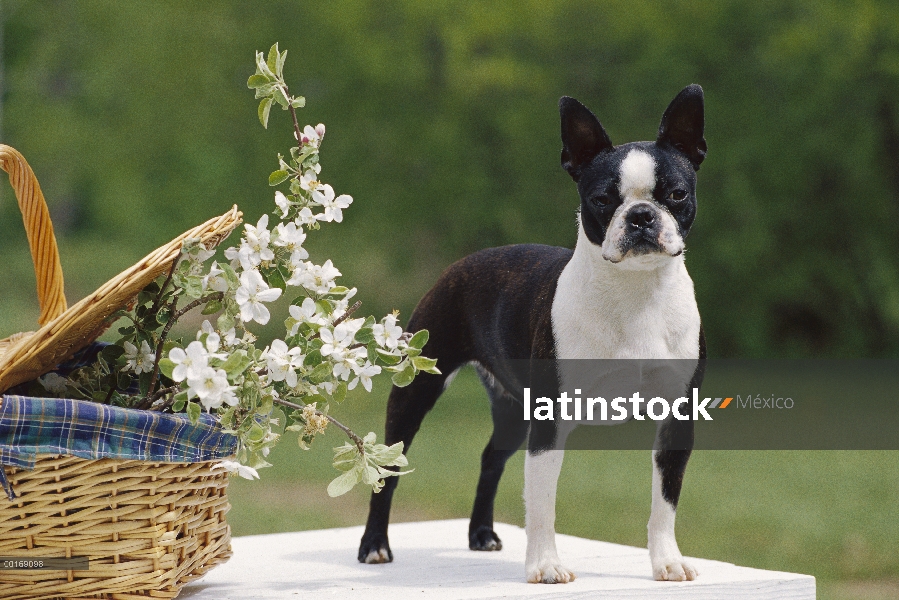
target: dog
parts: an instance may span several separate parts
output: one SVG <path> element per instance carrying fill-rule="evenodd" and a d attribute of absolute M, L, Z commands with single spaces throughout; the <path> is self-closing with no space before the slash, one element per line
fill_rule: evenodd
<path fill-rule="evenodd" d="M 665 109 L 655 142 L 635 142 L 614 146 L 597 117 L 577 100 L 564 96 L 559 102 L 562 141 L 561 164 L 575 182 L 580 197 L 575 250 L 530 244 L 481 250 L 451 265 L 416 306 L 407 330 L 429 329 L 431 337 L 422 353 L 436 359 L 443 374 L 418 377 L 410 386 L 392 389 L 387 406 L 385 443 L 403 442 L 408 450 L 423 419 L 461 366 L 474 362 L 490 397 L 494 432 L 482 455 L 480 476 L 469 528 L 469 546 L 472 550 L 499 551 L 503 545 L 493 529 L 494 499 L 506 461 L 525 441 L 526 580 L 535 583 L 567 583 L 576 576 L 560 563 L 555 544 L 555 499 L 563 452 L 555 449 L 561 433 L 559 420 L 522 420 L 522 382 L 509 381 L 503 361 L 514 359 L 690 359 L 696 367 L 688 381 L 693 388 L 701 383 L 705 343 L 692 282 L 684 263 L 684 242 L 696 216 L 696 174 L 706 155 L 703 89 L 695 84 L 684 88 Z M 699 573 L 681 554 L 674 535 L 675 514 L 693 438 L 693 421 L 668 418 L 658 425 L 652 457 L 652 503 L 647 535 L 653 578 L 670 581 L 694 580 Z M 390 506 L 398 478 L 388 478 L 382 491 L 371 496 L 369 515 L 358 553 L 360 563 L 381 563 L 393 561 L 387 535 Z M 496 444 L 498 432 L 518 443 Z"/>

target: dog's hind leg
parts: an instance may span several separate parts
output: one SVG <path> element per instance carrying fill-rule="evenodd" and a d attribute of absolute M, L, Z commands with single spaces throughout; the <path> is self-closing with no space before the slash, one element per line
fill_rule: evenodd
<path fill-rule="evenodd" d="M 694 580 L 698 574 L 697 569 L 683 559 L 675 538 L 675 515 L 685 471 L 692 450 L 694 421 L 690 420 L 681 421 L 669 417 L 658 425 L 655 447 L 652 453 L 653 468 L 652 481 L 652 497 L 651 514 L 648 525 L 648 545 L 654 578 L 658 580 L 677 581 Z"/>
<path fill-rule="evenodd" d="M 528 423 L 522 419 L 522 404 L 509 395 L 491 375 L 479 367 L 478 371 L 490 397 L 494 430 L 481 458 L 481 470 L 469 528 L 469 546 L 471 550 L 488 551 L 497 551 L 502 549 L 502 542 L 493 529 L 494 515 L 494 504 L 499 482 L 503 473 L 507 460 L 520 448 L 527 436 Z"/>
<path fill-rule="evenodd" d="M 437 362 L 443 373 L 439 375 L 421 374 L 408 386 L 403 388 L 393 387 L 388 400 L 385 433 L 385 442 L 388 446 L 398 442 L 404 442 L 404 453 L 407 453 L 414 437 L 419 429 L 424 418 L 442 393 L 449 376 L 461 366 L 445 360 Z M 394 559 L 389 546 L 387 532 L 392 499 L 399 477 L 387 477 L 381 492 L 371 494 L 369 515 L 358 553 L 358 561 L 365 563 L 381 563 L 390 562 Z"/>

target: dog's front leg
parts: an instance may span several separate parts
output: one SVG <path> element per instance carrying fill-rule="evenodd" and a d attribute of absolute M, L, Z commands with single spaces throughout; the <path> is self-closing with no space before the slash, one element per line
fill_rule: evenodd
<path fill-rule="evenodd" d="M 698 571 L 683 558 L 675 538 L 675 516 L 685 470 L 692 449 L 693 437 L 693 422 L 670 420 L 662 421 L 657 431 L 656 448 L 652 453 L 653 470 L 652 479 L 652 496 L 651 513 L 648 525 L 648 545 L 654 579 L 661 581 L 679 581 L 694 580 L 698 575 Z"/>
<path fill-rule="evenodd" d="M 525 519 L 525 526 L 527 538 L 526 571 L 527 581 L 531 583 L 566 583 L 575 580 L 575 574 L 562 565 L 556 549 L 554 524 L 557 483 L 563 460 L 564 451 L 551 449 L 535 452 L 529 449 L 525 458 L 525 477 L 524 494 L 526 514 Z"/>

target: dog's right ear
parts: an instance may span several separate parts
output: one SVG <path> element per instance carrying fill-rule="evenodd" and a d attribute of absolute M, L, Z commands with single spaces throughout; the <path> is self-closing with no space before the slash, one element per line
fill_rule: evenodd
<path fill-rule="evenodd" d="M 612 144 L 606 132 L 594 114 L 582 104 L 573 98 L 565 96 L 561 98 L 559 104 L 561 123 L 561 136 L 563 144 L 561 155 L 561 165 L 575 181 L 579 179 L 582 167 L 590 163 L 594 157 L 603 151 L 612 148 Z"/>

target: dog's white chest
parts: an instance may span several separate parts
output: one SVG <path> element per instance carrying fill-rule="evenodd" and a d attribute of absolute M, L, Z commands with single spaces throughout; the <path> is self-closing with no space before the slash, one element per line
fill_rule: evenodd
<path fill-rule="evenodd" d="M 575 253 L 560 276 L 552 306 L 552 323 L 557 359 L 611 359 L 622 358 L 665 359 L 672 358 L 697 359 L 699 354 L 698 344 L 700 320 L 692 281 L 681 258 L 667 260 L 668 264 L 657 269 L 625 271 L 603 259 L 581 231 Z"/>

